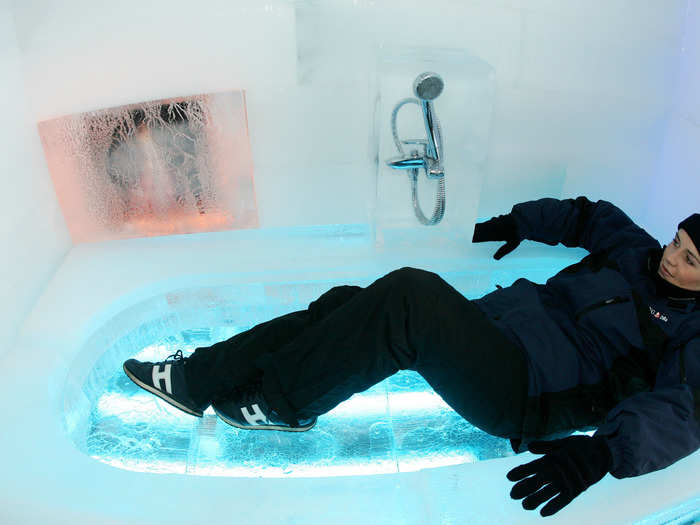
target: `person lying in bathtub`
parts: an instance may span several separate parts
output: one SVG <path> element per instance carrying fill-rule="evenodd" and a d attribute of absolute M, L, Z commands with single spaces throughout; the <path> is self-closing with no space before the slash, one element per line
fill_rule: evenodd
<path fill-rule="evenodd" d="M 310 303 L 308 309 L 287 314 L 184 357 L 181 351 L 159 363 L 126 360 L 124 370 L 135 383 L 188 413 L 199 417 L 210 404 L 223 421 L 238 428 L 299 431 L 312 429 L 318 417 L 342 402 L 402 369 L 418 371 L 454 410 L 484 432 L 509 439 L 515 452 L 530 451 L 544 456 L 508 471 L 512 499 L 523 499 L 523 507 L 531 511 L 543 503 L 541 516 L 553 515 L 609 472 L 616 478 L 636 476 L 667 467 L 700 447 L 700 258 L 700 213 L 681 221 L 671 244 L 663 247 L 612 203 L 579 198 L 562 200 L 548 198 L 516 204 L 511 212 L 476 225 L 472 242 L 507 241 L 493 256 L 498 260 L 515 249 L 523 239 L 588 249 L 589 255 L 558 273 L 542 285 L 522 278 L 479 299 L 468 300 L 435 273 L 406 267 L 385 275 L 366 288 L 338 285 Z M 596 430 L 594 435 L 570 435 L 575 431 Z"/>

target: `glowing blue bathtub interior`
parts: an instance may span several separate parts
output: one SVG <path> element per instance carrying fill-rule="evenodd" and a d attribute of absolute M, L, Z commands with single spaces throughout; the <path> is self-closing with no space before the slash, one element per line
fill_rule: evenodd
<path fill-rule="evenodd" d="M 99 358 L 82 387 L 86 402 L 66 415 L 67 427 L 78 447 L 92 457 L 115 466 L 138 471 L 239 476 L 308 476 L 355 475 L 410 471 L 422 468 L 469 462 L 512 455 L 508 441 L 488 435 L 468 423 L 451 409 L 416 372 L 402 371 L 362 393 L 352 397 L 321 418 L 312 430 L 302 434 L 278 432 L 253 432 L 236 429 L 218 421 L 211 407 L 202 419 L 190 417 L 133 384 L 121 370 L 121 363 L 131 357 L 153 361 L 162 360 L 177 349 L 183 349 L 186 355 L 199 346 L 207 346 L 230 337 L 254 324 L 295 309 L 305 308 L 311 300 L 334 284 L 325 282 L 301 283 L 266 283 L 175 291 L 143 302 L 120 314 L 121 321 L 133 321 L 133 330 L 116 340 Z M 113 328 L 107 325 L 92 340 L 92 345 Z M 450 277 L 467 282 L 465 275 Z M 372 281 L 356 282 L 364 287 Z"/>

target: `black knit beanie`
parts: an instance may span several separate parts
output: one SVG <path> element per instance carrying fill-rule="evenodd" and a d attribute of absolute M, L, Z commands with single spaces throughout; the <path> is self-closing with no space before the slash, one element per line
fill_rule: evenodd
<path fill-rule="evenodd" d="M 687 218 L 678 225 L 678 229 L 684 229 L 691 239 L 695 245 L 696 249 L 700 250 L 700 214 L 696 213 Z"/>

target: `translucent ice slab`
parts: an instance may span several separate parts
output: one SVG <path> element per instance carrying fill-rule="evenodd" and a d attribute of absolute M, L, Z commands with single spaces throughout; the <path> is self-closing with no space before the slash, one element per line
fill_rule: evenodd
<path fill-rule="evenodd" d="M 246 328 L 225 325 L 225 317 L 237 306 L 222 304 L 223 296 L 242 294 L 239 290 L 219 290 L 219 300 L 212 301 L 214 291 L 170 294 L 165 302 L 170 304 L 171 312 L 160 312 L 160 317 L 143 323 L 115 341 L 94 365 L 82 389 L 80 409 L 67 413 L 67 424 L 78 447 L 95 459 L 129 470 L 210 475 L 267 477 L 304 476 L 360 475 L 409 471 L 429 467 L 457 464 L 513 455 L 508 441 L 488 435 L 463 419 L 442 400 L 418 373 L 403 370 L 364 392 L 355 395 L 320 418 L 313 429 L 304 433 L 238 430 L 219 420 L 210 407 L 202 419 L 189 416 L 136 386 L 122 371 L 121 364 L 126 358 L 134 357 L 140 360 L 159 361 L 181 348 L 188 354 L 196 348 L 227 339 Z M 218 328 L 172 328 L 181 324 L 174 316 L 197 314 L 181 310 L 192 306 L 197 297 L 207 297 L 217 308 L 206 309 L 205 317 L 220 315 Z M 268 305 L 271 315 L 281 305 Z M 141 305 L 140 312 L 147 313 L 146 305 Z M 135 322 L 139 315 L 134 311 L 132 318 Z"/>

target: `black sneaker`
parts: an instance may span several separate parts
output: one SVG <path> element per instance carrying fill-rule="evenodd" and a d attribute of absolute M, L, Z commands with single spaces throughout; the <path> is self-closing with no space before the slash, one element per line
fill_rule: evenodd
<path fill-rule="evenodd" d="M 165 361 L 155 363 L 149 362 L 143 362 L 133 359 L 127 360 L 122 367 L 129 378 L 142 388 L 158 396 L 173 406 L 191 415 L 203 417 L 203 407 L 198 406 L 189 396 L 185 382 L 184 368 L 187 358 L 183 357 L 182 351 L 178 350 L 175 354 L 167 357 Z M 172 358 L 172 361 L 167 361 Z"/>
<path fill-rule="evenodd" d="M 256 429 L 301 432 L 309 430 L 315 425 L 317 418 L 312 418 L 298 421 L 299 426 L 292 426 L 283 421 L 269 406 L 265 400 L 259 386 L 253 386 L 238 393 L 233 399 L 225 401 L 217 401 L 212 404 L 214 410 L 218 417 L 231 426 L 243 429 Z"/>

